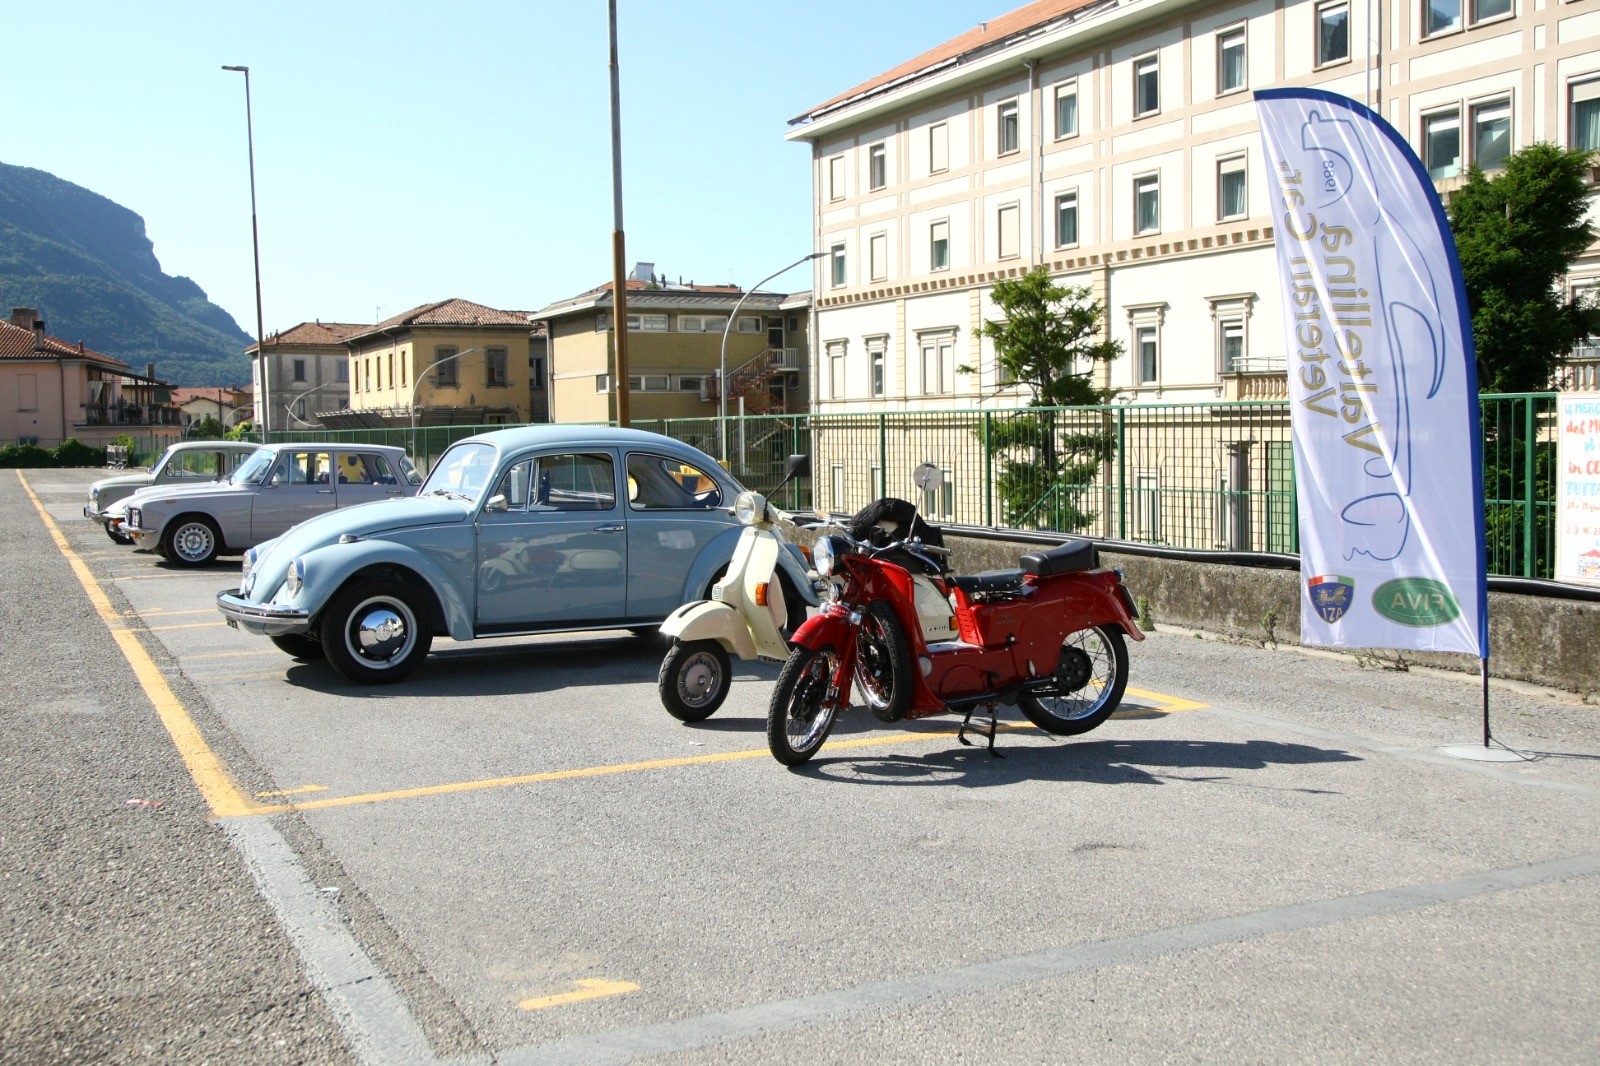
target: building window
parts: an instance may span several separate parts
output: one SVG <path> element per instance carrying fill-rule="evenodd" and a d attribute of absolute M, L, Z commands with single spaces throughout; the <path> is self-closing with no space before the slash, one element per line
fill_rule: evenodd
<path fill-rule="evenodd" d="M 886 184 L 886 145 L 881 142 L 869 147 L 869 189 L 876 190 L 884 188 Z"/>
<path fill-rule="evenodd" d="M 930 224 L 930 269 L 934 271 L 948 270 L 950 263 L 949 220 L 939 220 Z"/>
<path fill-rule="evenodd" d="M 1141 175 L 1134 179 L 1134 203 L 1135 213 L 1134 228 L 1136 234 L 1145 234 L 1159 232 L 1160 228 L 1159 174 Z"/>
<path fill-rule="evenodd" d="M 306 401 L 303 397 L 296 400 L 295 413 L 297 418 L 303 422 L 306 420 Z"/>
<path fill-rule="evenodd" d="M 1600 77 L 1589 80 L 1573 84 L 1569 88 L 1570 100 L 1569 135 L 1568 139 L 1571 148 L 1580 151 L 1600 151 Z"/>
<path fill-rule="evenodd" d="M 1246 27 L 1242 25 L 1219 31 L 1217 38 L 1217 94 L 1221 95 L 1244 89 L 1247 83 L 1246 62 Z"/>
<path fill-rule="evenodd" d="M 1159 361 L 1159 330 L 1155 325 L 1137 326 L 1135 333 L 1136 372 L 1138 385 L 1153 385 L 1158 381 Z"/>
<path fill-rule="evenodd" d="M 376 380 L 377 388 L 380 392 L 384 387 L 384 361 L 383 357 L 379 357 L 376 362 Z"/>
<path fill-rule="evenodd" d="M 879 338 L 867 341 L 867 349 L 870 367 L 870 395 L 874 397 L 880 397 L 884 396 L 885 382 L 886 338 Z"/>
<path fill-rule="evenodd" d="M 951 332 L 920 337 L 922 383 L 923 393 L 927 395 L 947 395 L 953 393 L 954 363 L 954 336 Z"/>
<path fill-rule="evenodd" d="M 458 383 L 458 360 L 454 357 L 458 356 L 458 349 L 454 347 L 436 347 L 434 351 L 434 386 L 439 387 L 455 387 Z"/>
<path fill-rule="evenodd" d="M 870 279 L 874 281 L 882 281 L 887 279 L 887 234 L 880 233 L 871 235 L 869 239 L 869 259 Z"/>
<path fill-rule="evenodd" d="M 299 383 L 303 383 L 307 380 L 306 375 L 306 360 L 299 358 L 295 358 L 292 363 L 293 381 Z"/>
<path fill-rule="evenodd" d="M 1472 161 L 1486 171 L 1502 167 L 1511 150 L 1511 107 L 1508 97 L 1493 101 L 1474 105 L 1470 109 L 1473 140 Z"/>
<path fill-rule="evenodd" d="M 1511 15 L 1513 11 L 1513 5 L 1512 0 L 1473 0 L 1471 9 L 1473 23 L 1475 24 Z"/>
<path fill-rule="evenodd" d="M 740 333 L 760 333 L 762 330 L 761 321 L 758 316 L 740 316 L 737 321 L 736 327 L 736 331 Z"/>
<path fill-rule="evenodd" d="M 486 384 L 490 386 L 505 386 L 509 384 L 508 363 L 508 349 L 503 346 L 492 346 L 485 349 L 486 372 Z"/>
<path fill-rule="evenodd" d="M 947 171 L 949 166 L 948 153 L 948 128 L 946 123 L 939 123 L 929 127 L 929 167 L 930 173 L 937 173 Z"/>
<path fill-rule="evenodd" d="M 1020 204 L 1009 204 L 1000 207 L 997 213 L 998 257 L 1002 259 L 1013 258 L 1020 255 Z"/>
<path fill-rule="evenodd" d="M 1427 0 L 1423 5 L 1423 37 L 1459 29 L 1462 23 L 1461 12 L 1461 0 Z"/>
<path fill-rule="evenodd" d="M 1349 8 L 1347 0 L 1319 4 L 1316 10 L 1317 31 L 1316 36 L 1316 65 L 1321 66 L 1349 59 Z"/>
<path fill-rule="evenodd" d="M 844 287 L 847 282 L 845 244 L 834 244 L 831 249 L 830 257 L 831 269 L 831 285 L 835 288 Z"/>
<path fill-rule="evenodd" d="M 344 360 L 340 360 L 336 365 L 336 381 L 340 383 L 348 383 L 350 379 L 350 369 L 348 361 Z"/>
<path fill-rule="evenodd" d="M 1245 324 L 1242 318 L 1231 318 L 1218 321 L 1218 353 L 1223 373 L 1237 373 L 1242 371 L 1245 365 Z"/>
<path fill-rule="evenodd" d="M 931 486 L 923 491 L 921 510 L 923 517 L 946 521 L 954 520 L 954 487 L 952 473 L 949 469 L 941 468 L 940 472 L 942 476 L 937 486 Z"/>
<path fill-rule="evenodd" d="M 1135 475 L 1132 497 L 1134 536 L 1136 540 L 1157 541 L 1160 530 L 1160 474 L 1155 471 L 1138 471 Z"/>
<path fill-rule="evenodd" d="M 830 201 L 842 200 L 845 196 L 845 160 L 843 155 L 830 157 L 828 162 L 829 172 L 829 188 L 828 195 Z"/>
<path fill-rule="evenodd" d="M 629 386 L 631 391 L 650 392 L 665 392 L 671 390 L 671 380 L 669 375 L 638 375 L 629 377 Z"/>
<path fill-rule="evenodd" d="M 545 357 L 541 355 L 530 356 L 530 382 L 533 389 L 542 390 L 547 387 L 545 368 Z"/>
<path fill-rule="evenodd" d="M 1138 117 L 1154 113 L 1160 110 L 1158 55 L 1152 54 L 1136 58 L 1133 65 L 1134 77 L 1134 114 Z"/>
<path fill-rule="evenodd" d="M 690 315 L 678 315 L 678 332 L 683 333 L 714 333 L 721 334 L 726 330 L 728 322 L 728 316 Z M 759 321 L 757 319 L 758 327 L 755 331 L 739 330 L 743 332 L 759 332 Z"/>
<path fill-rule="evenodd" d="M 1078 132 L 1078 87 L 1075 79 L 1056 86 L 1055 92 L 1055 138 L 1060 139 L 1077 136 Z"/>
<path fill-rule="evenodd" d="M 1424 116 L 1422 122 L 1423 162 L 1430 176 L 1436 181 L 1457 176 L 1461 173 L 1461 135 L 1459 110 L 1451 110 Z"/>
<path fill-rule="evenodd" d="M 997 108 L 997 154 L 1004 155 L 1018 151 L 1020 147 L 1019 112 L 1017 100 L 1013 99 L 999 104 Z"/>
<path fill-rule="evenodd" d="M 1075 247 L 1079 242 L 1078 211 L 1078 192 L 1074 190 L 1058 194 L 1055 199 L 1056 239 L 1056 247 L 1061 248 Z"/>
<path fill-rule="evenodd" d="M 1218 161 L 1218 221 L 1242 218 L 1248 214 L 1246 156 L 1238 155 Z"/>
<path fill-rule="evenodd" d="M 845 395 L 845 360 L 846 346 L 843 341 L 830 342 L 826 347 L 828 372 L 828 396 L 833 399 L 842 399 Z"/>
<path fill-rule="evenodd" d="M 609 374 L 599 374 L 595 376 L 595 389 L 596 393 L 606 393 L 610 391 L 610 378 Z"/>

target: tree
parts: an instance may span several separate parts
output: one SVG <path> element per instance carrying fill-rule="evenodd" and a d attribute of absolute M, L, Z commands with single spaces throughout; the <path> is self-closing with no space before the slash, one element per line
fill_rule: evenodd
<path fill-rule="evenodd" d="M 214 415 L 207 415 L 194 426 L 189 435 L 191 439 L 200 440 L 222 440 L 226 432 L 221 422 Z"/>
<path fill-rule="evenodd" d="M 1585 337 L 1600 335 L 1600 307 L 1565 295 L 1560 282 L 1594 239 L 1594 230 L 1586 221 L 1592 154 L 1537 142 L 1508 157 L 1504 171 L 1489 179 L 1475 163 L 1469 170 L 1467 184 L 1450 199 L 1449 214 L 1456 241 L 1472 323 L 1481 392 L 1530 392 L 1550 389 L 1559 360 Z"/>
<path fill-rule="evenodd" d="M 999 372 L 993 388 L 1028 387 L 1033 394 L 1027 406 L 1046 410 L 989 424 L 989 447 L 1004 454 L 994 482 L 1006 526 L 1030 525 L 1068 531 L 1084 528 L 1094 521 L 1095 514 L 1079 505 L 1110 453 L 1110 438 L 1097 411 L 1062 412 L 1061 407 L 1099 407 L 1108 401 L 1113 391 L 1094 384 L 1097 368 L 1121 355 L 1123 346 L 1102 336 L 1103 309 L 1089 288 L 1058 285 L 1044 268 L 1036 268 L 1020 278 L 1000 280 L 990 294 L 1003 318 L 984 322 L 979 333 L 993 342 Z M 976 373 L 972 366 L 962 366 L 962 372 Z"/>

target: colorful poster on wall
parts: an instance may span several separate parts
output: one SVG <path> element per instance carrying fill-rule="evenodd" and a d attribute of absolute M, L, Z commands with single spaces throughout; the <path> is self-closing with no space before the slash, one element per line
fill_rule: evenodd
<path fill-rule="evenodd" d="M 1301 639 L 1314 645 L 1464 652 L 1488 656 L 1481 435 L 1471 330 L 1454 242 L 1433 184 L 1405 140 L 1377 114 L 1344 96 L 1299 87 L 1255 93 L 1283 296 L 1302 568 Z"/>
<path fill-rule="evenodd" d="M 1570 393 L 1560 395 L 1557 400 L 1558 434 L 1557 532 L 1555 578 L 1560 581 L 1600 586 L 1600 393 Z"/>

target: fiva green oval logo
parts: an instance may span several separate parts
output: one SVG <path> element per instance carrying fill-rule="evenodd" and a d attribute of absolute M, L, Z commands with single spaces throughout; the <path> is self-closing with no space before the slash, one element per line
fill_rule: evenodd
<path fill-rule="evenodd" d="M 1392 579 L 1379 586 L 1372 596 L 1373 607 L 1385 618 L 1402 625 L 1414 627 L 1425 627 L 1443 625 L 1453 621 L 1461 615 L 1460 607 L 1448 586 L 1434 579 L 1415 577 Z"/>

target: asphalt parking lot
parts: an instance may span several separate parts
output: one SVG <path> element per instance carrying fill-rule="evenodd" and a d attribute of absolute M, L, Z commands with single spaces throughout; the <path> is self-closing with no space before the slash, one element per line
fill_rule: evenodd
<path fill-rule="evenodd" d="M 219 857 L 207 924 L 252 918 L 251 947 L 263 956 L 235 977 L 229 1004 L 280 1000 L 291 977 L 311 990 L 276 1044 L 224 1009 L 206 1024 L 244 1027 L 261 1061 L 788 1061 L 1594 1061 L 1600 1040 L 1600 709 L 1559 695 L 1495 686 L 1490 702 L 1498 736 L 1529 758 L 1499 765 L 1449 758 L 1437 749 L 1478 739 L 1477 679 L 1358 667 L 1349 656 L 1311 655 L 1162 631 L 1131 647 L 1132 679 L 1121 713 L 1084 738 L 1057 740 L 1010 713 L 997 758 L 957 743 L 951 718 L 888 729 L 857 710 L 805 769 L 786 771 L 765 752 L 764 709 L 778 666 L 746 664 L 724 709 L 695 727 L 668 717 L 654 693 L 662 646 L 651 638 L 600 634 L 457 644 L 444 639 L 410 680 L 364 689 L 223 624 L 211 599 L 236 581 L 237 559 L 190 571 L 113 544 L 78 511 L 92 471 L 3 471 L 5 526 L 32 534 L 1 570 L 6 646 L 40 628 L 19 601 L 42 586 L 70 641 L 28 653 L 95 657 L 78 690 L 59 683 L 33 730 L 67 728 L 87 711 L 166 737 L 172 773 L 119 816 L 168 817 L 177 840 L 221 837 L 237 870 Z M 8 730 L 7 761 L 27 762 L 30 730 Z M 6 836 L 28 835 L 29 806 L 8 805 Z M 113 1029 L 96 1038 L 107 1059 L 133 1058 Z M 197 1023 L 191 1010 L 163 1022 L 165 1030 Z M 15 968 L 4 1001 L 24 1002 Z M 26 900 L 27 886 L 11 878 L 0 891 Z M 137 907 L 120 935 L 141 936 Z"/>

